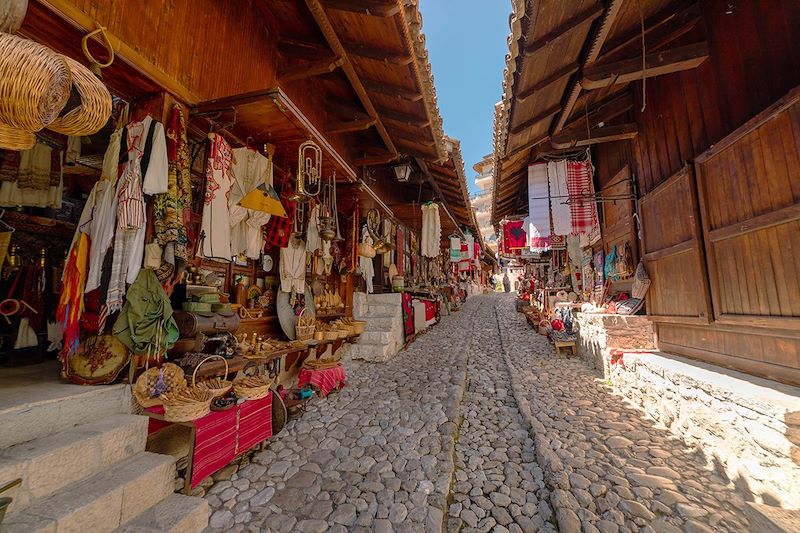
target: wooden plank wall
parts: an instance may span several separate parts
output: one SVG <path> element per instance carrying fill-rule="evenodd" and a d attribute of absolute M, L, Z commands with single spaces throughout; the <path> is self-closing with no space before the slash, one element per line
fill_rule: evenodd
<path fill-rule="evenodd" d="M 642 204 L 645 233 L 645 254 L 653 283 L 647 311 L 662 318 L 656 318 L 658 341 L 661 349 L 792 384 L 800 384 L 800 331 L 799 320 L 800 224 L 797 219 L 800 152 L 800 129 L 796 107 L 742 135 L 728 150 L 696 166 L 702 214 L 694 220 L 689 185 L 665 185 L 672 200 L 656 200 L 662 185 L 686 167 L 694 171 L 694 160 L 800 84 L 800 52 L 791 29 L 800 27 L 800 3 L 789 0 L 757 0 L 736 3 L 733 15 L 726 15 L 727 3 L 723 0 L 700 2 L 704 21 L 677 45 L 708 39 L 711 58 L 694 70 L 654 78 L 647 81 L 645 112 L 639 112 L 643 102 L 641 81 L 630 85 L 636 104 L 625 120 L 634 120 L 640 131 L 635 141 L 597 146 L 592 153 L 601 186 L 626 165 L 632 166 L 641 194 L 654 193 L 648 210 L 647 199 Z M 687 263 L 694 271 L 697 258 L 687 260 L 698 249 L 708 258 L 708 265 L 699 272 L 685 272 Z M 703 249 L 684 244 L 683 257 L 674 254 L 696 229 Z M 732 228 L 754 224 L 764 228 L 740 234 Z M 700 316 L 706 303 L 711 316 Z M 707 298 L 703 296 L 706 282 L 711 287 Z"/>

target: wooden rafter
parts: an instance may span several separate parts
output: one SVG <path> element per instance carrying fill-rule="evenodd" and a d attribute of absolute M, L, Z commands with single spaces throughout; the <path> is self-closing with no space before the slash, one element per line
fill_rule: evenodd
<path fill-rule="evenodd" d="M 343 119 L 351 120 L 367 118 L 371 118 L 368 113 L 357 105 L 351 103 L 347 103 L 339 100 L 328 99 L 325 104 L 325 108 L 328 114 L 332 116 L 336 116 Z"/>
<path fill-rule="evenodd" d="M 349 57 L 329 19 L 325 10 L 319 0 L 305 0 L 306 4 L 329 45 L 336 55 L 340 55 L 343 59 L 342 68 L 361 103 L 369 116 L 376 119 L 375 127 L 388 151 L 393 155 L 397 155 L 397 150 L 391 138 L 381 120 Z"/>
<path fill-rule="evenodd" d="M 431 159 L 431 153 L 426 151 L 424 147 L 421 147 L 415 144 L 411 144 L 403 139 L 397 139 L 397 145 L 400 152 L 412 157 L 416 158 L 427 159 Z"/>
<path fill-rule="evenodd" d="M 319 60 L 304 63 L 289 67 L 281 71 L 278 77 L 279 86 L 289 82 L 302 80 L 331 72 L 343 64 L 343 58 L 334 56 Z"/>
<path fill-rule="evenodd" d="M 425 174 L 434 190 L 439 197 L 443 199 L 443 195 L 437 181 L 433 176 L 424 160 L 420 158 L 415 158 L 417 164 L 421 171 Z M 453 214 L 447 202 L 443 204 L 446 213 L 463 238 L 463 233 L 459 224 Z"/>
<path fill-rule="evenodd" d="M 391 17 L 397 14 L 400 9 L 400 5 L 397 1 L 375 0 L 321 0 L 325 7 L 332 9 L 351 12 L 379 17 Z"/>
<path fill-rule="evenodd" d="M 514 127 L 509 131 L 513 134 L 517 134 L 541 122 L 550 118 L 562 109 L 559 104 L 544 111 L 528 119 Z"/>
<path fill-rule="evenodd" d="M 363 79 L 363 84 L 368 90 L 411 102 L 416 102 L 422 100 L 423 95 L 419 92 L 402 87 L 375 80 Z"/>
<path fill-rule="evenodd" d="M 569 34 L 571 32 L 587 23 L 592 21 L 601 15 L 604 9 L 602 4 L 596 4 L 587 10 L 572 17 L 566 21 L 560 26 L 543 36 L 525 45 L 525 54 L 531 54 L 547 46 L 558 39 Z"/>
<path fill-rule="evenodd" d="M 381 117 L 385 120 L 413 127 L 424 127 L 430 125 L 430 120 L 427 118 L 400 112 L 391 109 L 381 108 L 379 111 Z"/>
<path fill-rule="evenodd" d="M 563 149 L 586 146 L 608 142 L 631 139 L 637 135 L 638 131 L 637 127 L 635 123 L 629 123 L 621 125 L 598 128 L 588 131 L 590 132 L 577 130 L 570 132 L 563 132 L 555 136 L 551 137 L 551 143 L 554 148 L 559 149 Z"/>
<path fill-rule="evenodd" d="M 335 121 L 331 122 L 326 125 L 326 133 L 331 134 L 336 134 L 360 131 L 366 130 L 371 127 L 376 123 L 376 119 L 369 117 L 345 121 Z"/>
<path fill-rule="evenodd" d="M 347 53 L 354 56 L 370 59 L 398 66 L 404 66 L 411 63 L 413 59 L 411 55 L 402 50 L 384 48 L 380 48 L 360 43 L 344 42 L 342 44 Z"/>
<path fill-rule="evenodd" d="M 623 4 L 623 0 L 611 0 L 604 13 L 600 24 L 593 39 L 589 50 L 584 59 L 582 64 L 584 68 L 594 63 L 599 56 L 601 51 L 620 12 Z M 581 90 L 581 84 L 576 80 L 572 82 L 565 105 L 556 120 L 555 125 L 551 133 L 558 133 L 563 128 L 567 118 L 571 115 Z"/>
<path fill-rule="evenodd" d="M 386 164 L 396 159 L 397 159 L 397 155 L 387 154 L 373 155 L 365 155 L 364 157 L 358 158 L 353 161 L 354 166 L 358 167 L 367 166 L 373 166 Z"/>
<path fill-rule="evenodd" d="M 584 69 L 581 84 L 584 89 L 591 90 L 626 83 L 640 79 L 644 76 L 648 78 L 696 68 L 709 57 L 709 48 L 706 41 L 646 55 L 645 60 L 646 67 L 643 72 L 643 63 L 641 57 L 628 59 L 604 65 L 597 65 Z"/>
<path fill-rule="evenodd" d="M 576 72 L 579 68 L 578 63 L 573 63 L 564 67 L 522 91 L 515 97 L 519 101 L 523 101 L 531 96 L 555 83 L 560 81 Z"/>
<path fill-rule="evenodd" d="M 601 127 L 603 125 L 625 113 L 633 107 L 633 97 L 627 92 L 621 96 L 615 95 L 612 99 L 594 105 L 588 113 L 588 119 L 583 113 L 579 113 L 576 117 L 566 125 L 563 131 L 567 131 L 575 129 L 587 129 L 587 123 L 589 128 Z"/>
<path fill-rule="evenodd" d="M 331 54 L 329 47 L 323 43 L 312 42 L 295 39 L 281 38 L 278 43 L 278 52 L 284 56 L 304 59 L 308 60 L 321 59 Z"/>

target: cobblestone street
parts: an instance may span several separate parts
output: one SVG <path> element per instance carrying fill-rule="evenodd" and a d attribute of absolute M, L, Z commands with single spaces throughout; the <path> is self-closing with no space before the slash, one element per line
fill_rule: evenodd
<path fill-rule="evenodd" d="M 548 341 L 534 332 L 515 311 L 510 295 L 471 297 L 459 313 L 449 316 L 384 365 L 347 361 L 348 387 L 324 400 L 315 400 L 303 418 L 292 423 L 231 479 L 214 484 L 207 497 L 212 509 L 209 531 L 382 531 L 471 531 L 524 532 L 540 531 L 663 532 L 745 531 L 744 500 L 729 482 L 707 468 L 704 456 L 657 426 L 599 381 L 582 360 L 556 358 Z"/>

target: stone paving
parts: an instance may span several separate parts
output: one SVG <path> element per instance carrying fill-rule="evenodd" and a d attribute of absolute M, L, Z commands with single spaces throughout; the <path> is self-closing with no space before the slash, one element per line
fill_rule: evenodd
<path fill-rule="evenodd" d="M 745 531 L 744 502 L 731 483 L 705 467 L 705 459 L 631 406 L 597 379 L 582 360 L 556 358 L 548 341 L 534 332 L 515 310 L 510 294 L 472 297 L 459 313 L 449 316 L 386 364 L 347 360 L 348 387 L 324 400 L 315 399 L 303 418 L 292 422 L 240 471 L 210 488 L 207 496 L 212 512 L 208 531 L 342 532 L 346 531 L 475 532 L 666 532 Z"/>
<path fill-rule="evenodd" d="M 692 449 L 665 429 L 659 427 L 640 410 L 629 406 L 622 397 L 612 392 L 582 360 L 558 358 L 546 338 L 535 333 L 505 298 L 495 298 L 495 306 L 501 331 L 503 356 L 512 371 L 512 388 L 534 436 L 538 461 L 543 468 L 560 531 L 569 532 L 583 531 L 608 533 L 633 531 L 665 533 L 723 531 L 748 531 L 743 513 L 745 502 L 732 483 L 708 468 L 702 451 Z"/>

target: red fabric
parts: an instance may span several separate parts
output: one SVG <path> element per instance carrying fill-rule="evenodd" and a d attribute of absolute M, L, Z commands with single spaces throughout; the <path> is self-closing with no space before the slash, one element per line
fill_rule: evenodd
<path fill-rule="evenodd" d="M 567 161 L 567 187 L 570 200 L 570 206 L 573 234 L 589 234 L 598 223 L 596 204 L 591 200 L 581 200 L 581 198 L 591 198 L 593 194 L 593 188 L 591 180 L 591 168 L 588 161 Z"/>
<path fill-rule="evenodd" d="M 239 406 L 238 433 L 237 454 L 245 452 L 257 444 L 264 441 L 272 436 L 272 393 L 265 398 L 257 400 L 250 400 L 245 402 Z"/>
<path fill-rule="evenodd" d="M 287 214 L 287 217 L 280 217 L 273 215 L 264 227 L 263 234 L 265 241 L 265 249 L 270 246 L 275 246 L 281 248 L 287 248 L 292 230 L 292 223 L 294 218 L 296 207 L 296 203 L 288 200 L 288 198 L 293 192 L 291 187 L 287 184 L 283 188 L 281 195 L 281 202 Z"/>
<path fill-rule="evenodd" d="M 504 242 L 506 250 L 511 250 L 528 248 L 527 238 L 527 234 L 524 228 L 524 220 L 517 220 L 515 221 L 507 221 L 504 227 Z"/>
<path fill-rule="evenodd" d="M 426 324 L 430 325 L 431 323 L 435 322 L 436 316 L 436 306 L 434 301 L 424 301 L 425 307 L 425 316 Z"/>
<path fill-rule="evenodd" d="M 403 315 L 403 320 L 404 334 L 406 339 L 412 338 L 415 332 L 413 316 L 413 312 L 412 297 L 410 293 L 404 292 L 403 291 L 401 303 Z"/>
<path fill-rule="evenodd" d="M 335 367 L 317 370 L 306 368 L 301 369 L 298 378 L 298 387 L 302 387 L 309 384 L 318 389 L 323 397 L 332 391 L 337 387 L 344 387 L 346 378 L 344 367 L 340 364 Z"/>

